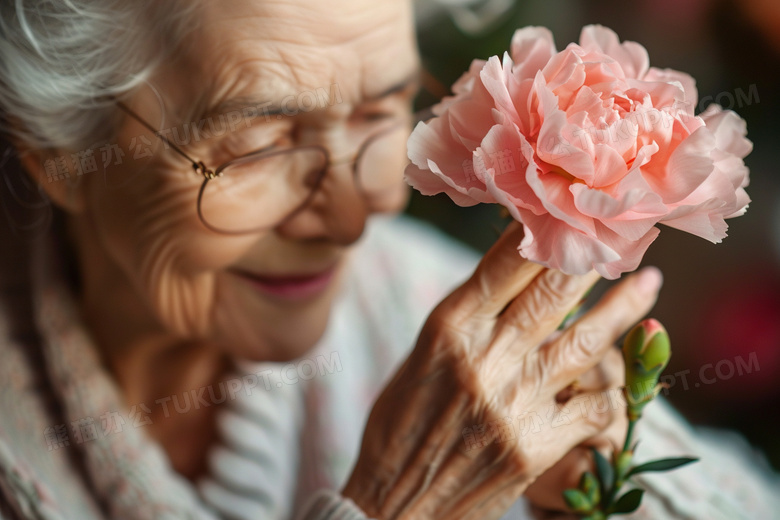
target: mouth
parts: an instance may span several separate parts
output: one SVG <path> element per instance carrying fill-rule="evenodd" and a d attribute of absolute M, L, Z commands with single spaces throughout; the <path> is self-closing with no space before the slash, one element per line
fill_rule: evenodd
<path fill-rule="evenodd" d="M 293 301 L 305 300 L 316 296 L 325 291 L 330 284 L 337 270 L 339 264 L 338 262 L 322 271 L 303 273 L 287 273 L 276 275 L 257 274 L 237 269 L 232 270 L 233 273 L 261 292 L 284 300 Z"/>

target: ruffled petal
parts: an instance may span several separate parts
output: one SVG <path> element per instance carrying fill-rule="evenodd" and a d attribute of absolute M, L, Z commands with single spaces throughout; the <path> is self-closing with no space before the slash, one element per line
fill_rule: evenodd
<path fill-rule="evenodd" d="M 610 262 L 596 263 L 593 268 L 606 279 L 616 279 L 624 272 L 636 270 L 651 243 L 656 239 L 661 231 L 656 227 L 650 229 L 647 234 L 637 240 L 627 240 L 601 224 L 597 222 L 598 239 L 618 254 L 618 259 Z"/>
<path fill-rule="evenodd" d="M 408 156 L 412 162 L 405 170 L 404 177 L 407 183 L 425 195 L 433 195 L 443 192 L 450 196 L 460 206 L 470 206 L 480 202 L 492 203 L 496 201 L 485 191 L 484 183 L 474 175 L 472 154 L 440 127 L 446 126 L 446 115 L 427 123 L 420 122 L 411 134 L 407 143 Z"/>
<path fill-rule="evenodd" d="M 641 44 L 630 41 L 620 42 L 616 32 L 600 25 L 588 25 L 582 29 L 580 37 L 580 44 L 584 49 L 599 52 L 608 56 L 617 61 L 625 72 L 627 78 L 641 78 L 647 73 L 649 66 L 649 57 L 647 51 Z"/>
<path fill-rule="evenodd" d="M 585 274 L 594 269 L 596 265 L 620 261 L 620 255 L 606 244 L 594 236 L 590 236 L 570 227 L 565 223 L 548 214 L 537 216 L 527 211 L 519 210 L 524 225 L 525 235 L 518 249 L 523 257 L 551 268 L 557 269 L 569 274 Z"/>
<path fill-rule="evenodd" d="M 552 33 L 546 27 L 526 27 L 515 31 L 511 41 L 511 57 L 515 64 L 515 73 L 518 80 L 531 79 L 545 66 L 556 53 L 556 49 Z"/>
<path fill-rule="evenodd" d="M 715 145 L 715 138 L 706 127 L 702 127 L 682 141 L 671 154 L 662 174 L 647 177 L 648 181 L 655 191 L 662 195 L 665 204 L 673 204 L 678 202 L 689 195 L 709 177 L 713 171 L 714 165 L 711 155 Z"/>

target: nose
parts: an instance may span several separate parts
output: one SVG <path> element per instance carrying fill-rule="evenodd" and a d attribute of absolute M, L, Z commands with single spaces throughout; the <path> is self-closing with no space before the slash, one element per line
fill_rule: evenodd
<path fill-rule="evenodd" d="M 305 208 L 278 226 L 274 231 L 282 237 L 293 240 L 318 241 L 325 241 L 347 246 L 355 242 L 363 233 L 368 216 L 375 211 L 370 202 L 365 199 L 357 185 L 354 173 L 355 169 L 355 149 L 345 153 L 340 152 L 346 148 L 342 143 L 339 147 L 334 142 L 332 146 L 326 146 L 331 152 L 331 159 L 318 188 Z M 332 154 L 339 149 L 339 155 Z"/>

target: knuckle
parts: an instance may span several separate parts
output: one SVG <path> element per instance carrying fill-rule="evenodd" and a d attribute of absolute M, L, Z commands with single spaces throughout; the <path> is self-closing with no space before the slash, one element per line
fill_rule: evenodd
<path fill-rule="evenodd" d="M 549 270 L 540 277 L 536 283 L 517 300 L 514 319 L 518 328 L 532 328 L 552 318 L 558 319 L 557 317 L 561 312 L 570 308 L 582 289 L 580 277 L 573 276 L 564 274 L 556 270 Z"/>
<path fill-rule="evenodd" d="M 506 474 L 513 476 L 524 475 L 528 473 L 532 465 L 531 461 L 527 454 L 515 446 L 513 448 L 507 455 L 504 460 L 504 470 Z"/>
<path fill-rule="evenodd" d="M 625 375 L 624 362 L 620 351 L 612 345 L 606 352 L 599 363 L 585 373 L 581 379 L 587 379 L 589 388 L 602 390 L 622 385 L 624 383 Z"/>
<path fill-rule="evenodd" d="M 586 366 L 593 357 L 598 354 L 605 342 L 604 334 L 602 329 L 587 323 L 577 323 L 568 330 L 561 339 L 560 347 L 553 349 L 558 357 L 557 362 L 560 364 L 570 364 L 578 366 Z"/>
<path fill-rule="evenodd" d="M 447 336 L 458 337 L 467 342 L 469 338 L 476 335 L 483 321 L 476 316 L 470 315 L 463 310 L 456 302 L 446 300 L 442 302 L 431 312 L 426 320 L 423 330 L 426 333 L 435 337 Z"/>
<path fill-rule="evenodd" d="M 518 328 L 525 330 L 530 330 L 545 320 L 549 316 L 556 313 L 565 303 L 567 294 L 561 288 L 563 284 L 560 280 L 567 276 L 557 271 L 548 271 L 531 290 L 520 296 L 515 305 L 513 323 Z"/>
<path fill-rule="evenodd" d="M 609 396 L 602 393 L 578 397 L 576 401 L 571 400 L 571 406 L 577 408 L 582 416 L 581 427 L 593 436 L 606 430 L 612 424 L 618 416 L 617 411 L 619 403 L 614 402 Z"/>
<path fill-rule="evenodd" d="M 414 361 L 414 368 L 416 372 L 423 374 L 435 374 L 443 371 L 448 372 L 466 381 L 472 380 L 474 368 L 480 363 L 481 350 L 475 347 L 474 332 L 469 330 L 468 324 L 459 323 L 447 317 L 431 316 L 420 332 L 417 343 L 410 358 Z"/>
<path fill-rule="evenodd" d="M 596 410 L 589 414 L 586 420 L 586 424 L 595 432 L 601 432 L 607 429 L 614 421 L 616 414 L 612 407 L 608 407 L 604 410 Z"/>
<path fill-rule="evenodd" d="M 483 261 L 477 267 L 472 275 L 462 287 L 461 294 L 466 298 L 472 301 L 476 301 L 477 305 L 493 305 L 496 299 L 494 287 L 495 283 L 493 280 L 496 276 L 496 269 L 492 269 L 487 265 Z"/>
<path fill-rule="evenodd" d="M 548 270 L 540 279 L 539 287 L 547 294 L 549 299 L 552 303 L 556 303 L 560 304 L 576 294 L 580 288 L 580 277 L 572 275 L 567 275 L 557 270 Z"/>
<path fill-rule="evenodd" d="M 538 324 L 546 313 L 550 305 L 536 291 L 527 298 L 523 298 L 517 302 L 515 315 L 510 323 L 522 332 L 530 330 Z"/>
<path fill-rule="evenodd" d="M 498 403 L 496 397 L 495 384 L 490 376 L 485 360 L 481 358 L 469 358 L 461 356 L 453 356 L 447 369 L 453 375 L 453 387 L 450 391 L 462 395 L 468 403 L 473 415 L 485 421 L 493 420 L 498 412 Z"/>
<path fill-rule="evenodd" d="M 530 293 L 530 300 L 536 307 L 537 311 L 540 315 L 553 310 L 559 305 L 562 299 L 561 283 L 558 279 L 563 275 L 556 271 L 549 271 L 540 278 L 539 282 Z"/>

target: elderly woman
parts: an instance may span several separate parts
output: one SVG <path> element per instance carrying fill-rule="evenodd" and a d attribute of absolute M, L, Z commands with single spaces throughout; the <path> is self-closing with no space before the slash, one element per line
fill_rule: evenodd
<path fill-rule="evenodd" d="M 597 280 L 597 275 L 569 276 L 522 260 L 515 249 L 522 231 L 513 223 L 483 258 L 411 219 L 399 216 L 409 193 L 402 174 L 419 67 L 409 0 L 234 0 L 222 2 L 66 0 L 17 1 L 0 5 L 0 97 L 5 131 L 24 172 L 4 166 L 5 209 L 0 347 L 0 518 L 40 519 L 461 519 L 548 517 L 565 508 L 559 497 L 590 464 L 589 445 L 608 453 L 626 431 L 620 406 L 590 405 L 620 386 L 623 371 L 615 340 L 652 308 L 662 282 L 659 271 L 650 267 L 624 279 L 565 331 L 554 336 L 555 328 Z M 704 440 L 662 401 L 652 405 L 639 427 L 640 458 L 679 454 L 702 456 L 702 462 L 658 478 L 646 477 L 647 499 L 633 518 L 769 519 L 776 511 L 776 478 L 753 468 L 757 462 L 743 444 Z M 51 216 L 51 226 L 23 220 L 33 212 Z"/>

